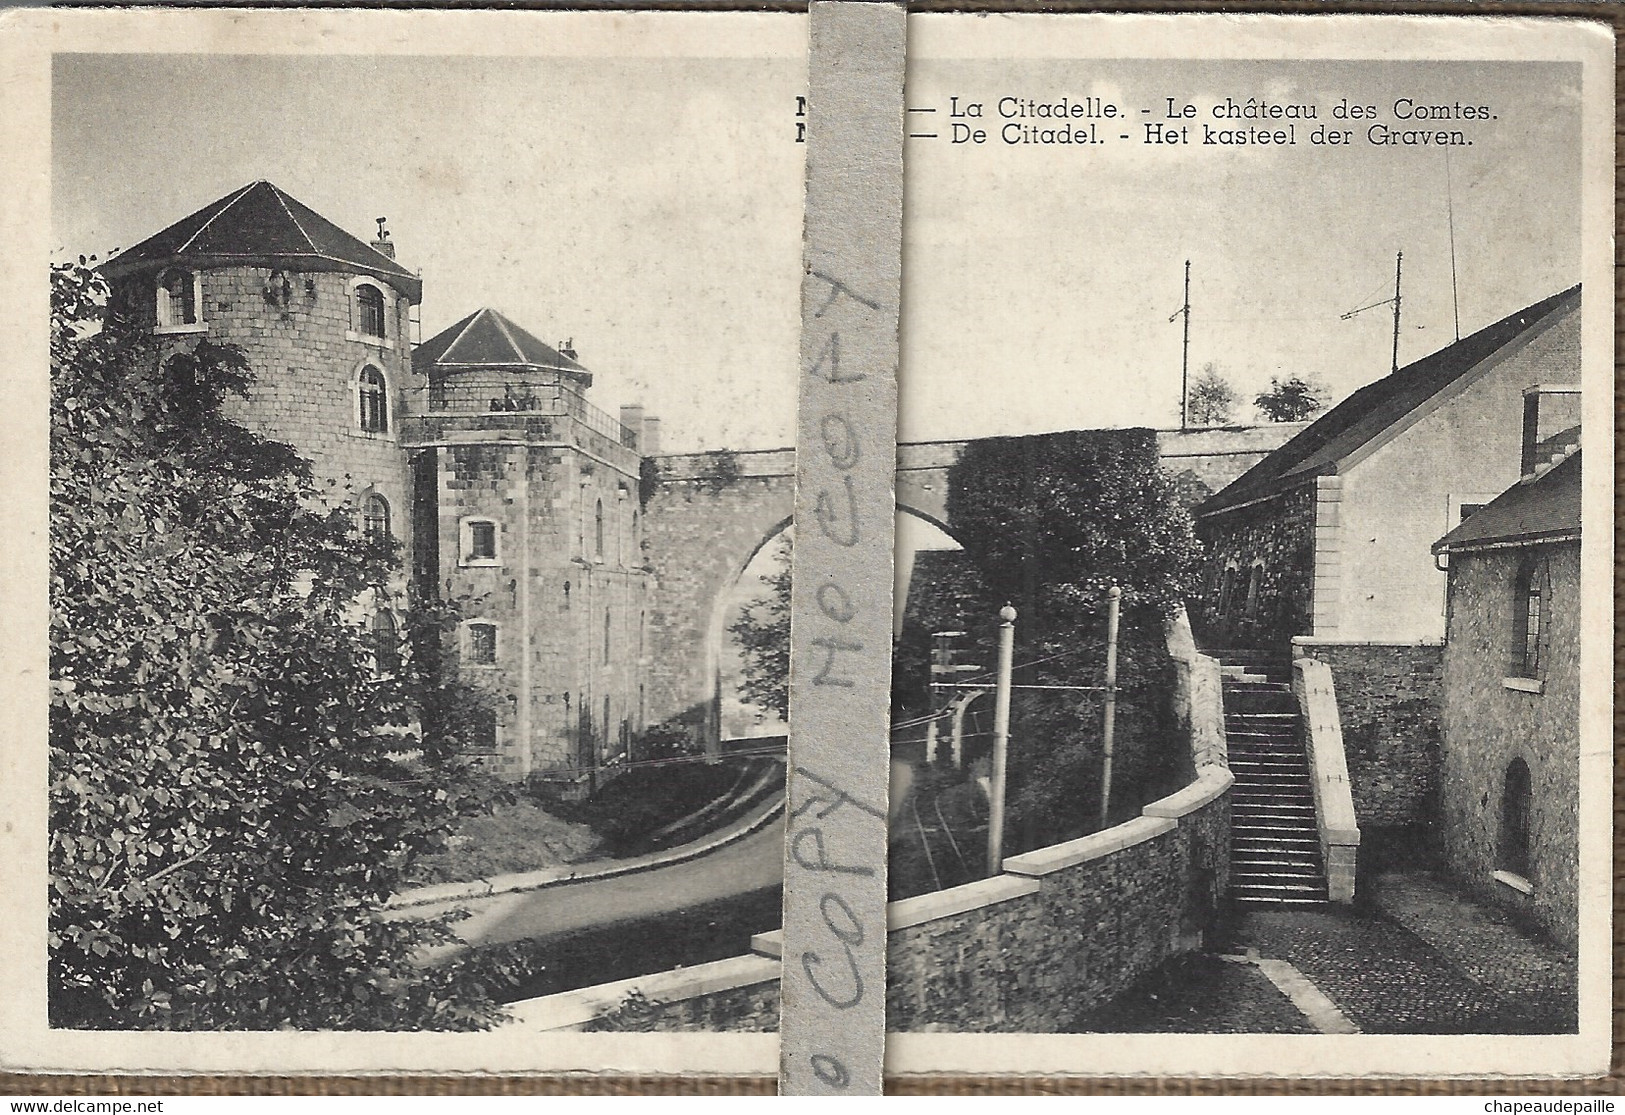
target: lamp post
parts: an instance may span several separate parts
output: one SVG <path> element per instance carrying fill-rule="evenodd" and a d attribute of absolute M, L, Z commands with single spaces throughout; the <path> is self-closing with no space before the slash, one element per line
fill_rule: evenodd
<path fill-rule="evenodd" d="M 1000 611 L 1001 620 L 996 681 L 996 696 L 988 842 L 988 872 L 990 876 L 998 874 L 1002 866 L 1002 855 L 1013 645 L 1016 610 L 1007 604 Z"/>

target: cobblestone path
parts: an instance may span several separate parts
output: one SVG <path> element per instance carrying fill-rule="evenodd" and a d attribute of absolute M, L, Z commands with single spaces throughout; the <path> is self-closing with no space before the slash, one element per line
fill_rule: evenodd
<path fill-rule="evenodd" d="M 1069 1029 L 1073 1032 L 1132 1033 L 1264 1033 L 1311 1034 L 1318 1031 L 1255 965 L 1227 961 L 1208 954 L 1193 954 L 1170 962 L 1102 1010 L 1080 1016 Z"/>
<path fill-rule="evenodd" d="M 1240 907 L 1225 939 L 1216 943 L 1216 952 L 1289 962 L 1365 1034 L 1503 1034 L 1575 1032 L 1576 1020 L 1574 965 L 1558 948 L 1523 932 L 1509 917 L 1474 904 L 1431 875 L 1382 876 L 1359 907 Z M 1110 1005 L 1075 1020 L 1079 1032 L 1313 1033 L 1316 1029 L 1256 967 L 1203 955 L 1179 958 L 1148 977 Z"/>

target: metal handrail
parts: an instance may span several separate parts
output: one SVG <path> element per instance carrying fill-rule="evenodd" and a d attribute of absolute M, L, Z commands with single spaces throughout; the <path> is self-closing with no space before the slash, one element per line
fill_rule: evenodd
<path fill-rule="evenodd" d="M 593 431 L 631 448 L 637 448 L 637 432 L 587 401 L 581 393 L 558 383 L 532 384 L 510 380 L 472 380 L 458 379 L 410 389 L 408 393 L 418 405 L 408 407 L 409 412 L 429 416 L 519 414 L 574 418 Z"/>

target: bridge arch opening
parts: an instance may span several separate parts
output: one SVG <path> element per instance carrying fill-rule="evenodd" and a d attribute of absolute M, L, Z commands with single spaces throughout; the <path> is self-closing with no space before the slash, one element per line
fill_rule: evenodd
<path fill-rule="evenodd" d="M 720 740 L 784 734 L 789 729 L 780 709 L 743 695 L 745 652 L 732 628 L 748 610 L 754 612 L 759 625 L 766 620 L 774 590 L 787 591 L 788 580 L 777 580 L 790 560 L 794 534 L 793 522 L 788 516 L 773 525 L 736 566 L 713 604 L 706 643 L 706 677 L 712 680 L 713 720 Z M 940 517 L 899 503 L 896 514 L 896 558 L 894 566 L 894 639 L 901 635 L 915 566 L 921 562 L 920 554 L 962 553 L 962 547 Z M 925 564 L 940 564 L 940 559 L 925 558 Z"/>
<path fill-rule="evenodd" d="M 767 608 L 752 606 L 771 598 L 788 565 L 793 537 L 792 517 L 787 516 L 773 525 L 735 567 L 712 606 L 705 646 L 705 677 L 710 679 L 713 724 L 717 740 L 783 735 L 789 729 L 779 710 L 767 703 L 746 700 L 742 696 L 745 654 L 730 629 L 749 609 L 760 616 Z M 787 592 L 788 577 L 781 579 Z"/>

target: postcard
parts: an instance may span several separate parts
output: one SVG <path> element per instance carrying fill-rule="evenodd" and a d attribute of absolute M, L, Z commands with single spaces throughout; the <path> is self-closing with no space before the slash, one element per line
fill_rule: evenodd
<path fill-rule="evenodd" d="M 22 265 L 13 328 L 31 372 L 12 384 L 10 483 L 30 498 L 7 650 L 15 707 L 7 747 L 9 946 L 4 1042 L 9 1067 L 84 1071 L 773 1071 L 779 961 L 751 944 L 781 923 L 785 679 L 751 652 L 777 638 L 788 571 L 804 167 L 794 119 L 805 80 L 805 18 L 794 14 L 153 12 L 15 13 L 4 40 L 28 106 L 11 124 L 28 217 L 9 226 Z M 731 1005 L 688 1010 L 685 1001 L 722 983 L 739 989 Z"/>

